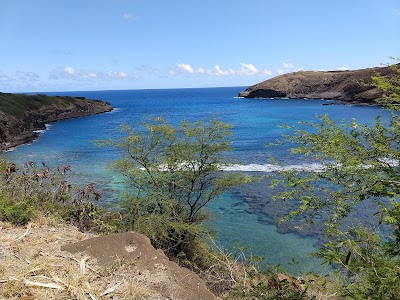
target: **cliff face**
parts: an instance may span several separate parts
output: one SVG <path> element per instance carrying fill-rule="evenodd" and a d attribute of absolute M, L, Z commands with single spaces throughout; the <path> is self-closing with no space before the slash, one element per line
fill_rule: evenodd
<path fill-rule="evenodd" d="M 302 71 L 281 75 L 254 85 L 239 93 L 239 97 L 254 98 L 296 98 L 319 99 L 330 99 L 346 101 L 357 103 L 371 103 L 381 95 L 380 90 L 373 87 L 360 85 L 360 82 L 371 83 L 371 76 L 374 76 L 377 72 L 384 76 L 386 76 L 394 73 L 390 67 L 382 67 L 378 68 L 372 68 L 349 71 Z"/>
<path fill-rule="evenodd" d="M 83 97 L 61 97 L 57 96 L 53 97 L 44 95 L 24 95 L 0 93 L 0 150 L 6 150 L 19 145 L 33 141 L 39 135 L 33 131 L 44 129 L 46 123 L 52 122 L 64 119 L 86 116 L 111 111 L 113 108 L 109 103 L 96 100 L 88 100 Z"/>

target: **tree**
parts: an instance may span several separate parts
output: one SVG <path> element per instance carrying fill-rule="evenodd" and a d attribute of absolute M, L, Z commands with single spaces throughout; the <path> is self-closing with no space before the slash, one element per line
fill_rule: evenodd
<path fill-rule="evenodd" d="M 126 227 L 137 230 L 148 235 L 156 246 L 176 254 L 183 250 L 196 236 L 200 235 L 203 229 L 200 225 L 207 219 L 206 205 L 211 201 L 232 187 L 243 183 L 244 176 L 234 173 L 228 173 L 220 171 L 220 166 L 226 163 L 224 156 L 231 148 L 230 133 L 230 126 L 215 119 L 208 121 L 189 122 L 185 121 L 181 122 L 179 126 L 174 126 L 159 116 L 146 119 L 140 128 L 122 127 L 125 135 L 117 141 L 110 141 L 113 145 L 124 152 L 125 156 L 114 164 L 114 168 L 127 179 L 128 190 L 121 205 L 124 217 L 123 221 Z"/>
<path fill-rule="evenodd" d="M 400 108 L 398 105 L 400 104 L 400 64 L 394 64 L 390 66 L 394 72 L 394 76 L 383 76 L 379 73 L 372 77 L 372 85 L 382 90 L 383 94 L 380 98 L 376 100 L 379 103 L 389 107 L 389 109 L 395 110 L 399 110 Z M 396 60 L 400 61 L 400 57 Z"/>
<path fill-rule="evenodd" d="M 317 216 L 325 221 L 327 241 L 317 254 L 334 267 L 343 283 L 341 292 L 344 296 L 353 299 L 399 299 L 400 281 L 400 207 L 399 199 L 400 193 L 400 118 L 396 112 L 400 98 L 400 70 L 394 65 L 395 75 L 391 77 L 384 77 L 378 74 L 372 78 L 373 85 L 382 89 L 383 95 L 378 101 L 392 111 L 389 123 L 384 122 L 378 117 L 373 124 L 367 125 L 358 124 L 354 118 L 350 123 L 343 122 L 337 124 L 326 116 L 321 117 L 319 123 L 302 123 L 310 127 L 306 129 L 294 129 L 294 134 L 286 137 L 287 141 L 297 144 L 297 148 L 292 149 L 293 153 L 312 157 L 323 166 L 320 172 L 303 171 L 299 172 L 291 171 L 280 172 L 280 176 L 273 181 L 273 186 L 282 185 L 286 188 L 276 196 L 285 201 L 297 201 L 299 206 L 287 217 L 304 216 L 310 222 L 316 222 Z M 375 204 L 375 209 L 368 211 L 362 207 L 365 203 Z M 355 212 L 370 214 L 357 220 Z M 344 221 L 351 213 L 351 221 Z"/>

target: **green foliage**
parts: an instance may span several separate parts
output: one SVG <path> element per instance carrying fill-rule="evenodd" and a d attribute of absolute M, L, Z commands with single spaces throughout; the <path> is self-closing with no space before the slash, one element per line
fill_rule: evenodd
<path fill-rule="evenodd" d="M 274 185 L 281 183 L 287 183 L 285 191 L 279 194 L 278 197 L 287 200 L 299 199 L 301 204 L 296 211 L 292 211 L 292 216 L 306 213 L 312 217 L 323 212 L 328 219 L 329 225 L 333 231 L 343 218 L 347 216 L 355 206 L 367 199 L 387 199 L 378 202 L 386 209 L 389 202 L 395 200 L 400 191 L 400 176 L 397 165 L 400 160 L 400 153 L 398 149 L 400 141 L 400 118 L 396 115 L 392 115 L 389 124 L 383 124 L 378 117 L 373 125 L 367 125 L 357 124 L 355 120 L 348 124 L 344 122 L 337 124 L 325 116 L 320 119 L 320 123 L 308 123 L 312 130 L 299 130 L 295 129 L 294 133 L 288 140 L 301 146 L 293 149 L 293 153 L 311 156 L 322 165 L 322 172 L 293 171 L 283 172 L 284 179 L 274 181 Z"/>
<path fill-rule="evenodd" d="M 0 93 L 0 111 L 13 116 L 19 117 L 31 110 L 35 110 L 39 109 L 43 107 L 48 107 L 53 105 L 60 106 L 66 106 L 70 105 L 79 106 L 79 100 L 80 99 L 66 96 L 56 96 L 54 97 L 41 94 L 36 95 L 18 94 Z"/>
<path fill-rule="evenodd" d="M 383 92 L 383 96 L 377 100 L 377 102 L 386 106 L 393 110 L 399 110 L 400 98 L 400 71 L 399 64 L 394 64 L 390 66 L 393 70 L 394 74 L 390 76 L 382 76 L 381 74 L 377 74 L 372 77 L 372 85 L 382 90 Z M 400 58 L 391 58 L 400 61 Z"/>
<path fill-rule="evenodd" d="M 173 126 L 162 118 L 158 117 L 145 120 L 141 127 L 133 129 L 127 126 L 123 128 L 125 136 L 116 141 L 110 141 L 111 144 L 124 152 L 125 156 L 114 164 L 114 169 L 124 175 L 127 180 L 128 190 L 121 204 L 124 216 L 122 221 L 127 228 L 134 229 L 144 233 L 149 236 L 155 245 L 176 255 L 182 252 L 189 253 L 188 246 L 205 231 L 198 226 L 207 219 L 206 205 L 221 194 L 245 181 L 242 175 L 219 171 L 220 165 L 225 164 L 224 155 L 231 149 L 230 142 L 230 126 L 214 119 L 207 122 L 201 121 L 192 123 L 184 121 L 178 126 Z"/>
<path fill-rule="evenodd" d="M 400 260 L 398 255 L 393 255 L 386 250 L 386 242 L 378 230 L 373 230 L 362 225 L 349 228 L 345 231 L 339 233 L 335 238 L 328 242 L 318 251 L 317 255 L 334 266 L 338 272 L 336 274 L 342 284 L 341 295 L 350 299 L 398 299 L 398 291 L 400 287 Z"/>
<path fill-rule="evenodd" d="M 22 201 L 16 202 L 8 200 L 8 195 L 1 194 L 0 203 L 0 220 L 3 221 L 8 222 L 14 225 L 24 225 L 31 221 L 34 216 L 34 208 L 30 205 L 28 201 Z"/>
<path fill-rule="evenodd" d="M 319 219 L 325 221 L 327 241 L 317 254 L 334 267 L 337 278 L 342 283 L 341 295 L 347 299 L 399 299 L 400 281 L 400 150 L 400 117 L 393 111 L 389 123 L 384 123 L 378 117 L 373 124 L 366 125 L 358 124 L 354 118 L 351 123 L 342 122 L 337 124 L 326 116 L 321 117 L 319 123 L 303 123 L 307 129 L 294 129 L 294 134 L 286 137 L 286 141 L 299 145 L 291 151 L 295 154 L 310 156 L 323 166 L 320 171 L 284 171 L 273 182 L 273 187 L 284 185 L 284 191 L 278 194 L 277 198 L 298 203 L 297 208 L 291 212 L 288 218 L 302 216 L 310 222 L 315 222 Z M 372 78 L 373 84 L 383 90 L 383 97 L 378 100 L 392 110 L 397 110 L 400 99 L 400 74 L 398 66 L 392 66 L 396 73 L 391 78 L 377 75 Z M 365 210 L 365 203 L 375 203 L 375 210 Z M 355 210 L 360 214 L 368 214 L 358 221 Z"/>
<path fill-rule="evenodd" d="M 52 170 L 44 164 L 40 168 L 30 161 L 20 167 L 14 163 L 9 163 L 1 157 L 0 162 L 0 220 L 8 222 L 17 225 L 22 225 L 26 224 L 38 215 L 51 216 L 59 217 L 78 227 L 82 231 L 91 229 L 101 224 L 100 220 L 105 213 L 103 209 L 91 202 L 100 198 L 100 194 L 94 190 L 94 184 L 89 184 L 83 189 L 77 189 L 68 184 L 65 173 L 70 170 L 70 166 L 66 166 Z"/>

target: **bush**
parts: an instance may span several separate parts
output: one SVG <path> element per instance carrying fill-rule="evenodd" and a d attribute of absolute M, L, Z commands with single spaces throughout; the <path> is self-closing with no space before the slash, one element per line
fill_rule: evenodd
<path fill-rule="evenodd" d="M 9 200 L 7 195 L 2 195 L 0 199 L 0 221 L 8 222 L 14 225 L 24 225 L 31 221 L 34 216 L 34 209 L 32 205 L 27 201 L 23 201 L 15 202 Z"/>
<path fill-rule="evenodd" d="M 20 167 L 14 163 L 8 163 L 4 158 L 0 160 L 0 220 L 8 222 L 17 225 L 24 225 L 33 219 L 36 215 L 54 216 L 62 219 L 76 226 L 83 231 L 91 229 L 100 226 L 105 227 L 101 220 L 105 214 L 105 210 L 92 202 L 100 199 L 100 194 L 95 190 L 93 182 L 89 184 L 83 189 L 78 189 L 69 184 L 66 179 L 66 173 L 70 170 L 69 166 L 58 167 L 52 170 L 45 164 L 40 167 L 36 166 L 34 162 L 28 161 L 25 165 Z"/>
<path fill-rule="evenodd" d="M 177 126 L 172 125 L 159 116 L 158 118 L 149 118 L 138 128 L 123 127 L 125 136 L 116 141 L 109 141 L 108 143 L 123 151 L 125 156 L 114 164 L 114 169 L 125 176 L 128 191 L 125 195 L 125 200 L 121 202 L 123 217 L 122 222 L 126 229 L 136 230 L 149 236 L 154 246 L 162 249 L 173 256 L 183 253 L 188 257 L 195 239 L 201 238 L 205 231 L 200 225 L 207 219 L 206 205 L 231 187 L 239 185 L 247 180 L 241 175 L 219 171 L 220 166 L 228 163 L 224 155 L 231 149 L 230 126 L 216 120 L 193 122 L 182 122 Z"/>

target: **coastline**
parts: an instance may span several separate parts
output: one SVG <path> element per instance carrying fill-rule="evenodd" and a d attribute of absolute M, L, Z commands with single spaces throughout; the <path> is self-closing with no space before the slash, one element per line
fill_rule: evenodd
<path fill-rule="evenodd" d="M 33 143 L 39 139 L 41 134 L 50 129 L 51 124 L 60 121 L 70 119 L 74 119 L 79 118 L 86 117 L 98 114 L 111 112 L 115 109 L 113 107 L 111 110 L 102 112 L 80 116 L 74 117 L 64 118 L 46 123 L 39 125 L 19 134 L 19 135 L 12 137 L 15 139 L 11 142 L 5 143 L 0 144 L 0 152 L 7 152 L 16 150 L 18 146 L 19 147 L 25 145 L 29 145 Z"/>
<path fill-rule="evenodd" d="M 89 116 L 112 111 L 114 109 L 109 102 L 97 100 L 90 100 L 83 97 L 65 97 L 40 95 L 40 103 L 35 96 L 12 94 L 6 94 L 0 93 L 2 103 L 18 103 L 18 105 L 25 104 L 24 108 L 12 111 L 7 109 L 0 110 L 0 152 L 15 150 L 16 147 L 34 142 L 48 126 L 48 124 L 62 120 Z M 36 105 L 33 109 L 29 105 Z M 14 100 L 12 97 L 20 97 Z"/>
<path fill-rule="evenodd" d="M 273 98 L 269 97 L 255 97 L 247 96 L 243 97 L 236 97 L 234 98 L 243 99 L 248 99 L 269 100 L 302 100 L 307 100 L 311 101 L 316 100 L 321 100 L 327 102 L 320 105 L 326 106 L 335 105 L 350 105 L 377 107 L 383 107 L 383 105 L 379 103 L 372 101 L 364 102 L 366 101 L 348 100 L 344 99 L 328 98 L 321 98 L 293 97 L 289 97 L 281 98 L 277 97 Z"/>
<path fill-rule="evenodd" d="M 39 138 L 41 134 L 48 130 L 49 130 L 50 124 L 56 122 L 68 119 L 80 118 L 98 114 L 110 112 L 114 110 L 111 106 L 111 110 L 100 112 L 79 116 L 74 116 L 51 121 L 47 123 L 39 124 L 36 126 L 13 137 L 13 141 L 6 143 L 0 143 L 0 152 L 6 152 L 15 150 L 17 147 L 33 143 Z"/>

